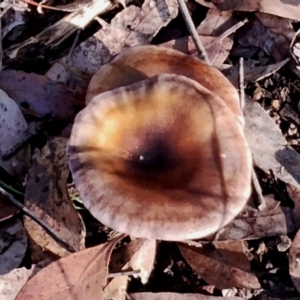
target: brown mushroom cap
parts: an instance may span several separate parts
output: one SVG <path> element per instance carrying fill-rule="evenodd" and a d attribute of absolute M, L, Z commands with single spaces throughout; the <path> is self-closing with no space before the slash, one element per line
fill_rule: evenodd
<path fill-rule="evenodd" d="M 151 45 L 146 46 L 138 46 L 129 48 L 123 51 L 114 59 L 108 64 L 102 66 L 91 79 L 86 96 L 86 103 L 90 102 L 92 98 L 106 91 L 112 90 L 118 87 L 125 86 L 153 76 L 165 73 L 183 75 L 196 81 L 209 90 L 212 91 L 225 101 L 227 105 L 234 113 L 238 118 L 242 125 L 244 125 L 244 118 L 239 103 L 239 96 L 236 90 L 225 76 L 218 70 L 208 65 L 200 59 L 187 55 L 175 50 Z"/>
<path fill-rule="evenodd" d="M 234 115 L 221 98 L 188 77 L 171 74 L 163 74 L 123 87 L 106 92 L 94 97 L 87 107 L 77 115 L 68 145 L 69 163 L 73 178 L 85 205 L 98 220 L 117 231 L 130 234 L 137 237 L 167 240 L 177 240 L 201 238 L 215 232 L 230 221 L 239 213 L 246 203 L 250 193 L 251 155 L 241 127 L 237 123 Z"/>

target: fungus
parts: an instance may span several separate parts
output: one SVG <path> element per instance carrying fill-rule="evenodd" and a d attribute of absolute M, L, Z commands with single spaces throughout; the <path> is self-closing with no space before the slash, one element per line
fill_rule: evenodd
<path fill-rule="evenodd" d="M 244 207 L 250 194 L 251 156 L 243 131 L 243 127 L 236 121 L 237 112 L 233 102 L 224 101 L 224 95 L 233 88 L 225 81 L 220 81 L 222 76 L 216 74 L 212 69 L 201 62 L 198 66 L 203 66 L 203 75 L 210 77 L 196 81 L 185 76 L 173 74 L 163 74 L 152 76 L 151 69 L 152 56 L 148 60 L 147 75 L 137 76 L 137 82 L 132 83 L 133 78 L 126 78 L 122 72 L 115 74 L 114 82 L 101 81 L 107 86 L 96 87 L 94 78 L 91 83 L 94 94 L 89 93 L 88 104 L 76 117 L 68 146 L 69 164 L 75 184 L 86 207 L 94 217 L 114 230 L 132 235 L 136 237 L 178 241 L 179 240 L 201 238 L 213 233 L 231 221 Z M 218 83 L 218 93 L 211 92 L 208 88 Z M 124 65 L 126 69 L 131 68 L 126 59 Z M 201 70 L 197 70 L 197 76 L 201 75 Z"/>
<path fill-rule="evenodd" d="M 86 103 L 88 104 L 94 96 L 98 95 L 106 91 L 112 90 L 118 87 L 125 86 L 159 74 L 168 73 L 172 74 L 183 75 L 198 82 L 209 90 L 212 91 L 224 100 L 227 105 L 238 118 L 242 125 L 244 125 L 244 118 L 239 103 L 239 96 L 235 88 L 223 74 L 215 68 L 208 65 L 203 61 L 195 57 L 189 56 L 173 49 L 150 45 L 144 46 L 131 47 L 123 51 L 114 59 L 108 64 L 102 66 L 95 74 L 90 81 L 86 97 Z"/>

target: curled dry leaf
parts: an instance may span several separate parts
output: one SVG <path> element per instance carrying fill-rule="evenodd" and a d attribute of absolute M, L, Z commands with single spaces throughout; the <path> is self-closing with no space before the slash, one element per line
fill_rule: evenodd
<path fill-rule="evenodd" d="M 183 256 L 193 269 L 198 274 L 209 284 L 221 289 L 226 289 L 234 287 L 257 289 L 261 287 L 256 276 L 251 272 L 250 263 L 245 253 L 246 247 L 244 241 L 225 241 L 223 242 L 215 242 L 210 245 L 199 247 L 188 246 L 187 244 L 178 244 L 180 250 Z"/>
<path fill-rule="evenodd" d="M 137 276 L 140 277 L 143 284 L 146 284 L 153 268 L 156 252 L 156 244 L 157 244 L 156 240 L 154 240 L 144 239 L 142 244 L 140 248 L 134 253 L 129 262 L 129 267 L 130 267 L 134 270 L 139 270 L 140 272 L 141 273 Z"/>
<path fill-rule="evenodd" d="M 168 293 L 169 292 L 162 293 L 148 293 L 144 292 L 146 293 L 138 293 L 130 294 L 130 299 L 135 300 L 246 300 L 246 298 L 234 297 L 220 297 L 210 296 L 198 294 L 188 294 Z"/>
<path fill-rule="evenodd" d="M 135 239 L 126 245 L 121 247 L 116 251 L 112 255 L 111 269 L 111 273 L 118 272 L 122 273 L 122 270 L 126 270 L 131 269 L 136 271 L 140 271 L 140 273 L 134 276 L 141 278 L 142 283 L 147 283 L 148 279 L 153 268 L 156 252 L 156 240 L 140 239 Z M 105 294 L 107 299 L 124 299 L 125 295 L 126 288 L 128 281 L 128 276 L 117 276 L 109 283 L 105 289 Z"/>
<path fill-rule="evenodd" d="M 27 247 L 27 236 L 23 226 L 20 220 L 16 219 L 12 219 L 7 222 L 0 224 L 0 275 L 5 274 L 18 267 L 21 263 L 24 257 Z"/>
<path fill-rule="evenodd" d="M 289 273 L 293 282 L 294 285 L 298 291 L 299 293 L 300 291 L 300 231 L 299 229 L 294 239 L 292 245 L 289 252 Z"/>
<path fill-rule="evenodd" d="M 78 251 L 84 249 L 84 242 L 85 230 L 82 221 L 74 207 L 72 202 L 69 197 L 67 187 L 67 179 L 68 175 L 67 158 L 65 149 L 67 140 L 64 138 L 56 138 L 51 141 L 40 151 L 36 149 L 33 159 L 33 164 L 28 173 L 27 182 L 25 192 L 25 205 L 33 214 L 51 227 L 62 239 L 66 241 Z M 30 237 L 30 245 L 32 247 L 32 258 L 34 262 L 40 261 L 43 257 L 42 253 L 45 249 L 59 256 L 64 256 L 70 254 L 67 250 L 63 248 L 46 233 L 43 229 L 27 216 L 24 217 L 24 225 Z"/>
<path fill-rule="evenodd" d="M 103 289 L 106 283 L 108 270 L 108 265 L 112 251 L 115 246 L 124 236 L 122 236 L 104 244 L 75 253 L 54 262 L 42 270 L 33 277 L 27 283 L 22 289 L 16 298 L 16 300 L 31 300 L 60 299 L 68 300 L 81 299 L 98 300 L 103 298 Z"/>
<path fill-rule="evenodd" d="M 40 118 L 44 117 L 65 123 L 72 122 L 77 112 L 84 107 L 84 95 L 80 92 L 73 92 L 67 89 L 65 85 L 61 83 L 50 81 L 47 77 L 33 73 L 29 74 L 21 71 L 2 71 L 0 74 L 0 86 L 8 95 L 14 99 L 14 100 L 23 111 L 24 114 L 32 115 Z"/>
<path fill-rule="evenodd" d="M 13 99 L 10 98 L 4 91 L 0 89 L 0 153 L 0 157 L 4 156 L 9 153 L 16 149 L 26 140 L 28 135 L 27 132 L 28 127 L 23 115 L 19 108 Z M 3 87 L 0 82 L 0 88 Z M 1 78 L 1 71 L 0 76 Z"/>
<path fill-rule="evenodd" d="M 94 74 L 100 66 L 110 61 L 114 55 L 118 54 L 123 48 L 139 45 L 149 44 L 153 37 L 161 27 L 167 25 L 171 20 L 177 16 L 178 10 L 178 5 L 176 0 L 146 0 L 141 8 L 132 5 L 126 8 L 115 16 L 111 23 L 103 26 L 104 27 L 75 49 L 72 58 L 73 66 L 80 70 L 89 74 Z"/>
<path fill-rule="evenodd" d="M 255 1 L 251 0 L 235 1 L 229 0 L 215 1 L 199 0 L 195 0 L 199 3 L 204 6 L 205 6 L 223 11 L 231 10 L 234 11 L 256 11 L 271 14 L 282 17 L 296 20 L 300 21 L 300 10 L 299 1 L 297 0 L 281 1 L 283 0 L 272 0 L 272 6 L 269 0 L 257 0 Z"/>

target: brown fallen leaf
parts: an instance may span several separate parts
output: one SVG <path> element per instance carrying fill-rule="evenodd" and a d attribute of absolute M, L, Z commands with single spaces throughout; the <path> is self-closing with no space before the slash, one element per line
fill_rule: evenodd
<path fill-rule="evenodd" d="M 222 297 L 210 296 L 198 294 L 183 294 L 167 292 L 163 293 L 149 293 L 143 292 L 145 293 L 138 293 L 130 294 L 130 299 L 135 300 L 246 300 L 246 298 L 234 297 Z"/>
<path fill-rule="evenodd" d="M 214 9 L 209 9 L 204 19 L 197 28 L 197 31 L 199 35 L 206 36 L 211 36 L 216 37 L 222 35 L 225 31 L 229 29 L 237 23 L 238 21 L 233 15 L 232 11 L 221 11 Z"/>
<path fill-rule="evenodd" d="M 24 114 L 32 115 L 41 118 L 46 117 L 53 120 L 65 123 L 72 122 L 78 111 L 84 107 L 84 94 L 81 92 L 73 92 L 67 89 L 64 84 L 52 81 L 44 76 L 32 73 L 30 74 L 20 71 L 2 71 L 0 74 L 0 86 L 18 105 L 22 109 Z"/>
<path fill-rule="evenodd" d="M 21 221 L 15 218 L 8 221 L 0 224 L 0 275 L 6 274 L 12 270 L 20 265 L 24 257 L 27 247 L 27 236 Z"/>
<path fill-rule="evenodd" d="M 146 284 L 153 268 L 154 263 L 156 254 L 156 240 L 140 239 L 133 239 L 130 243 L 126 245 L 121 247 L 113 253 L 111 265 L 110 265 L 112 274 L 116 272 L 121 274 L 120 275 L 112 279 L 109 284 L 105 288 L 105 295 L 107 299 L 112 299 L 116 300 L 121 299 L 125 299 L 125 294 L 129 276 L 122 275 L 122 270 L 127 270 L 140 271 L 133 277 L 140 277 L 143 284 Z"/>
<path fill-rule="evenodd" d="M 272 0 L 272 6 L 269 0 L 254 0 L 256 1 L 251 0 L 235 1 L 229 0 L 215 1 L 199 0 L 195 0 L 202 5 L 211 8 L 218 9 L 222 11 L 232 10 L 233 11 L 255 11 L 262 12 L 282 17 L 296 20 L 300 21 L 300 10 L 299 1 L 297 0 L 281 1 L 283 0 Z"/>
<path fill-rule="evenodd" d="M 79 71 L 87 73 L 91 75 L 95 73 L 101 65 L 109 62 L 113 56 L 117 54 L 124 48 L 139 45 L 149 44 L 153 37 L 161 27 L 167 25 L 171 20 L 177 16 L 178 10 L 177 1 L 173 0 L 146 0 L 141 8 L 133 5 L 126 8 L 115 16 L 110 24 L 105 25 L 91 37 L 81 44 L 74 50 L 72 58 L 72 63 Z"/>
<path fill-rule="evenodd" d="M 199 247 L 189 246 L 186 244 L 182 244 L 178 243 L 178 246 L 184 258 L 194 270 L 198 274 L 209 284 L 213 285 L 219 289 L 223 289 L 235 287 L 256 289 L 261 287 L 257 278 L 251 271 L 250 263 L 245 253 L 246 251 L 246 246 L 244 241 L 226 241 L 222 242 L 214 242 L 210 245 Z"/>
<path fill-rule="evenodd" d="M 69 243 L 77 251 L 84 249 L 84 226 L 81 219 L 68 195 L 67 184 L 68 171 L 66 151 L 65 151 L 67 139 L 63 138 L 55 138 L 47 144 L 41 151 L 36 150 L 33 159 L 33 164 L 28 173 L 27 182 L 25 192 L 25 205 L 35 216 L 42 220 L 52 228 L 61 238 Z M 45 258 L 43 252 L 46 250 L 61 257 L 70 254 L 70 253 L 50 237 L 43 229 L 27 216 L 24 216 L 24 225 L 30 238 L 30 245 L 32 252 L 32 258 L 35 263 Z"/>
<path fill-rule="evenodd" d="M 110 241 L 104 244 L 75 253 L 54 262 L 42 270 L 27 282 L 16 298 L 16 300 L 43 300 L 47 299 L 58 300 L 72 300 L 76 299 L 81 300 L 85 299 L 94 300 L 99 300 L 103 299 L 103 288 L 106 284 L 108 269 L 108 265 L 112 251 L 115 246 L 124 236 L 121 236 Z"/>
<path fill-rule="evenodd" d="M 294 239 L 292 245 L 289 252 L 289 273 L 293 282 L 294 285 L 298 291 L 299 293 L 300 291 L 300 231 L 299 229 Z"/>

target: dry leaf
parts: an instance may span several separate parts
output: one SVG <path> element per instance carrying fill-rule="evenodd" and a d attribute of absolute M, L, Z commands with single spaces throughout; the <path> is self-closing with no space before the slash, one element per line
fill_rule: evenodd
<path fill-rule="evenodd" d="M 10 218 L 14 215 L 19 212 L 19 209 L 8 200 L 4 195 L 0 194 L 0 222 L 6 220 Z"/>
<path fill-rule="evenodd" d="M 28 280 L 31 277 L 38 272 L 41 268 L 37 265 L 33 265 L 30 270 L 25 268 L 26 267 L 14 269 L 8 273 L 0 276 L 0 299 L 11 300 L 15 300 L 16 297 L 18 293 L 24 285 Z M 6 298 L 1 298 L 1 296 L 5 297 Z"/>
<path fill-rule="evenodd" d="M 113 56 L 117 54 L 124 48 L 139 45 L 149 44 L 153 37 L 161 27 L 166 25 L 177 15 L 178 11 L 177 1 L 173 0 L 161 1 L 163 0 L 146 0 L 141 8 L 132 5 L 126 8 L 115 16 L 111 23 L 103 26 L 104 27 L 75 49 L 72 58 L 73 66 L 82 72 L 85 72 L 91 75 L 95 73 L 101 65 L 109 62 Z"/>
<path fill-rule="evenodd" d="M 293 209 L 288 207 L 280 207 L 278 201 L 274 200 L 273 196 L 269 195 L 264 197 L 266 202 L 266 208 L 262 211 L 249 206 L 245 207 L 244 211 L 228 225 L 221 229 L 218 235 L 218 239 L 223 241 L 230 240 L 253 239 L 287 234 L 295 231 L 300 225 L 300 213 L 299 206 L 297 206 Z"/>
<path fill-rule="evenodd" d="M 215 242 L 210 245 L 199 247 L 188 246 L 187 244 L 178 244 L 180 251 L 185 259 L 198 275 L 199 274 L 208 284 L 213 285 L 219 289 L 223 289 L 235 287 L 244 288 L 242 287 L 256 289 L 261 287 L 256 276 L 251 272 L 250 263 L 245 253 L 246 249 L 245 243 L 242 241 L 226 241 L 224 242 Z"/>
<path fill-rule="evenodd" d="M 133 277 L 140 277 L 143 284 L 146 284 L 151 273 L 155 261 L 156 251 L 156 240 L 141 239 L 135 239 L 128 244 L 120 248 L 113 253 L 111 266 L 112 272 L 122 272 L 122 270 L 126 270 L 131 269 L 137 271 L 141 272 Z M 128 282 L 128 276 L 118 276 L 109 283 L 105 289 L 105 294 L 107 299 L 124 299 L 125 296 L 124 291 L 126 291 L 126 287 Z"/>
<path fill-rule="evenodd" d="M 294 239 L 292 245 L 289 252 L 289 273 L 293 282 L 294 285 L 298 291 L 299 293 L 300 291 L 300 231 L 299 229 Z"/>
<path fill-rule="evenodd" d="M 157 244 L 156 240 L 144 239 L 142 244 L 138 250 L 133 254 L 129 262 L 129 267 L 130 267 L 134 270 L 140 270 L 140 274 L 137 276 L 141 278 L 141 283 L 146 284 L 153 268 L 156 252 L 156 244 Z"/>
<path fill-rule="evenodd" d="M 300 11 L 299 0 L 290 0 L 286 1 L 278 0 L 273 0 L 270 6 L 270 0 L 247 0 L 239 1 L 241 0 L 234 1 L 230 0 L 214 1 L 215 2 L 204 0 L 195 0 L 200 4 L 207 7 L 221 10 L 221 11 L 225 10 L 240 11 L 255 11 L 262 12 L 282 17 L 296 20 L 300 21 Z"/>
<path fill-rule="evenodd" d="M 0 275 L 5 274 L 18 267 L 21 263 L 25 254 L 27 247 L 27 236 L 23 226 L 20 220 L 15 219 L 5 223 L 0 224 Z"/>
<path fill-rule="evenodd" d="M 51 141 L 40 151 L 36 150 L 34 155 L 32 168 L 29 170 L 25 192 L 25 204 L 28 208 L 37 218 L 42 220 L 52 228 L 60 237 L 71 245 L 78 251 L 84 249 L 84 229 L 82 221 L 74 207 L 72 202 L 69 197 L 67 187 L 68 168 L 67 163 L 67 156 L 65 151 L 67 139 L 63 138 L 56 138 Z M 32 258 L 35 263 L 44 258 L 38 248 L 49 251 L 59 256 L 64 256 L 70 254 L 67 250 L 63 248 L 55 241 L 38 225 L 28 217 L 24 217 L 24 225 L 32 241 L 31 246 L 37 245 L 32 253 Z M 42 255 L 42 258 L 38 257 Z"/>
<path fill-rule="evenodd" d="M 232 16 L 232 12 L 230 11 L 220 11 L 213 9 L 209 9 L 204 19 L 197 28 L 197 31 L 199 35 L 216 37 L 221 35 L 222 34 L 227 30 L 233 26 L 238 22 L 236 18 Z"/>
<path fill-rule="evenodd" d="M 246 298 L 234 297 L 222 297 L 210 296 L 198 294 L 188 294 L 168 293 L 169 292 L 161 293 L 149 293 L 143 292 L 145 293 L 138 293 L 130 294 L 130 299 L 133 300 L 246 300 Z"/>
<path fill-rule="evenodd" d="M 246 84 L 250 82 L 254 82 L 262 79 L 272 74 L 273 74 L 279 70 L 290 61 L 290 57 L 286 59 L 273 64 L 267 64 L 269 65 L 262 66 L 259 61 L 249 59 L 245 60 L 243 64 L 244 66 L 244 83 Z M 238 86 L 239 78 L 239 65 L 235 65 L 237 66 L 229 66 L 228 68 L 224 68 L 223 66 L 222 70 L 223 74 L 228 78 L 233 85 L 237 87 Z"/>
<path fill-rule="evenodd" d="M 270 169 L 278 179 L 288 183 L 300 188 L 300 176 L 299 172 L 300 164 L 300 155 L 292 148 L 288 145 L 280 130 L 274 121 L 260 105 L 249 99 L 246 99 L 245 116 L 246 123 L 245 130 L 246 137 L 250 147 L 253 157 L 256 166 L 268 173 Z"/>
<path fill-rule="evenodd" d="M 125 300 L 126 298 L 126 293 L 128 281 L 128 276 L 116 276 L 118 277 L 114 277 L 104 289 L 104 299 L 117 300 Z"/>
<path fill-rule="evenodd" d="M 290 44 L 294 36 L 294 31 L 290 20 L 266 14 L 261 13 L 255 15 L 258 17 L 254 19 L 249 22 L 241 29 L 239 31 L 236 36 L 238 42 L 245 48 L 250 47 L 257 47 L 262 49 L 266 53 L 274 58 L 276 62 L 283 60 L 290 56 L 289 51 Z"/>
<path fill-rule="evenodd" d="M 82 300 L 86 299 L 91 300 L 99 300 L 103 299 L 103 288 L 106 284 L 108 269 L 108 265 L 111 253 L 117 242 L 118 242 L 125 236 L 122 236 L 107 243 L 75 253 L 54 262 L 42 270 L 33 277 L 27 283 L 22 289 L 16 298 L 16 300 L 45 300 L 43 299 L 60 300 L 62 299 L 67 300 Z"/>
<path fill-rule="evenodd" d="M 16 151 L 12 157 L 3 159 L 0 158 L 0 166 L 8 173 L 13 177 L 17 179 L 18 179 L 19 182 L 24 182 L 25 177 L 29 168 L 31 164 L 31 145 L 29 144 L 25 144 L 20 150 Z"/>
<path fill-rule="evenodd" d="M 65 123 L 69 122 L 73 122 L 73 120 L 78 111 L 84 107 L 84 95 L 82 94 L 73 92 L 67 89 L 65 85 L 61 83 L 51 81 L 47 77 L 33 73 L 29 74 L 19 71 L 2 71 L 0 74 L 0 86 L 19 106 L 23 110 L 24 114 L 32 115 L 41 118 L 46 117 L 46 118 Z"/>
<path fill-rule="evenodd" d="M 13 99 L 10 98 L 4 91 L 0 89 L 0 156 L 6 155 L 20 146 L 27 138 L 27 123 L 24 118 L 22 113 Z M 0 87 L 1 89 L 1 82 Z M 1 72 L 0 75 L 1 78 Z"/>

